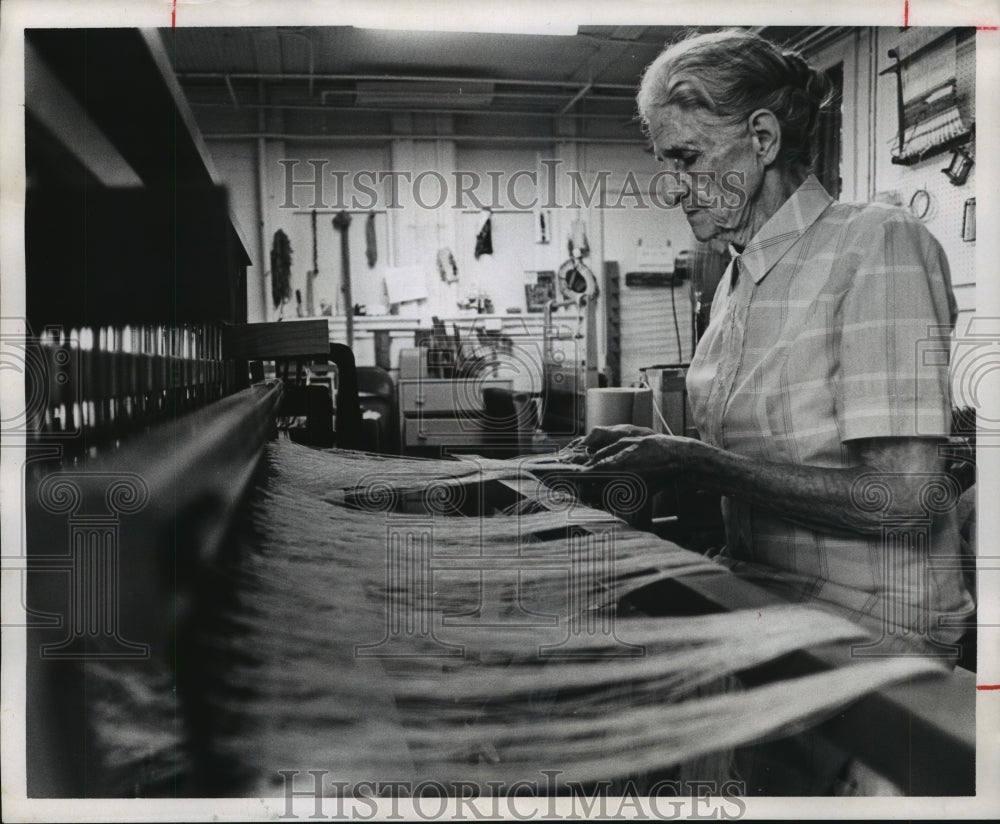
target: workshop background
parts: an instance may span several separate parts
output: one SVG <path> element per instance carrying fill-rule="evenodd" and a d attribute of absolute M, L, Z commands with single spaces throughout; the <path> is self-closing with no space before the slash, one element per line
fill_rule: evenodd
<path fill-rule="evenodd" d="M 375 264 L 365 263 L 366 210 L 358 210 L 350 232 L 352 299 L 369 313 L 355 322 L 357 356 L 374 364 L 373 331 L 387 328 L 393 337 L 392 370 L 417 321 L 467 319 L 478 311 L 457 309 L 489 298 L 493 311 L 481 323 L 539 325 L 541 314 L 528 312 L 524 288 L 537 272 L 556 271 L 565 260 L 574 223 L 582 220 L 590 250 L 585 262 L 603 283 L 612 268 L 620 273 L 620 337 L 611 344 L 622 353 L 618 382 L 626 386 L 638 380 L 640 367 L 689 361 L 693 344 L 691 280 L 670 286 L 627 284 L 626 273 L 670 268 L 678 254 L 695 252 L 695 241 L 679 209 L 627 208 L 638 201 L 622 192 L 629 175 L 643 187 L 659 171 L 635 116 L 634 94 L 641 71 L 666 44 L 683 35 L 681 26 L 584 27 L 564 36 L 385 31 L 348 28 L 180 29 L 167 33 L 177 74 L 249 241 L 254 261 L 248 273 L 248 320 L 296 316 L 295 289 L 305 296 L 311 265 L 310 214 L 314 189 L 294 187 L 295 208 L 286 208 L 288 177 L 308 181 L 315 176 L 310 161 L 324 162 L 324 203 L 337 205 L 336 170 L 349 183 L 340 203 L 363 197 L 349 185 L 356 171 L 438 173 L 449 183 L 448 202 L 435 210 L 413 203 L 408 185 L 400 185 L 400 208 L 374 210 Z M 942 147 L 906 165 L 892 162 L 898 152 L 897 75 L 890 49 L 921 63 L 922 82 L 952 79 L 966 135 L 975 118 L 975 32 L 939 29 L 759 27 L 760 34 L 794 48 L 830 74 L 841 93 L 825 123 L 820 175 L 833 196 L 846 201 L 884 200 L 917 209 L 948 255 L 963 328 L 975 307 L 974 232 L 964 225 L 975 191 L 975 166 L 959 186 L 942 172 L 953 154 Z M 343 280 L 338 239 L 329 222 L 338 209 L 319 208 L 318 272 L 312 285 L 315 314 L 330 306 L 334 335 L 344 336 Z M 474 193 L 490 204 L 489 173 L 501 174 L 500 196 L 492 211 L 493 254 L 475 257 L 479 210 L 455 207 L 455 172 L 475 173 L 484 182 Z M 268 275 L 271 238 L 278 228 L 286 232 L 293 250 L 290 303 L 275 307 Z M 511 205 L 506 184 L 519 171 L 537 172 L 537 192 L 523 174 L 514 191 L 521 203 L 548 199 L 547 173 L 553 169 L 557 190 L 547 244 L 537 236 L 536 211 Z M 391 307 L 386 296 L 386 272 L 389 267 L 420 267 L 425 298 Z M 609 347 L 608 308 L 598 307 L 596 322 L 598 363 L 604 371 Z M 571 170 L 595 191 L 590 205 L 572 209 Z M 458 277 L 447 283 L 438 273 L 437 258 L 442 248 L 452 253 Z M 437 179 L 426 178 L 421 186 L 425 205 L 439 199 Z M 974 143 L 962 143 L 974 160 Z M 394 322 L 375 314 L 393 311 Z"/>

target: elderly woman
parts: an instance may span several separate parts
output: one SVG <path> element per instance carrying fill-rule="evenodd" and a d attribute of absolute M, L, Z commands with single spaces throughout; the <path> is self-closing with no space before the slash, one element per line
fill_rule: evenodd
<path fill-rule="evenodd" d="M 942 653 L 961 633 L 938 620 L 968 612 L 973 606 L 959 571 L 934 564 L 920 549 L 883 540 L 884 517 L 932 518 L 930 554 L 951 557 L 959 551 L 956 520 L 946 503 L 952 496 L 938 447 L 949 432 L 950 405 L 947 365 L 922 360 L 920 342 L 954 323 L 956 309 L 945 256 L 934 238 L 904 211 L 877 204 L 852 205 L 836 203 L 809 172 L 811 141 L 828 88 L 825 78 L 796 55 L 742 30 L 699 35 L 669 47 L 646 69 L 637 102 L 657 158 L 669 165 L 678 200 L 697 239 L 727 246 L 733 258 L 713 300 L 711 321 L 695 353 L 686 381 L 700 440 L 669 436 L 633 427 L 597 428 L 585 437 L 595 467 L 636 472 L 654 481 L 674 477 L 722 493 L 727 542 L 720 559 L 736 570 L 799 599 L 810 598 L 836 606 L 884 636 L 889 647 L 902 639 Z M 940 491 L 937 511 L 926 508 Z"/>

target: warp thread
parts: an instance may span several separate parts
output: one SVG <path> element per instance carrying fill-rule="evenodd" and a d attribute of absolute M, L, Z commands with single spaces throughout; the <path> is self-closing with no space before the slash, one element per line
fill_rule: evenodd
<path fill-rule="evenodd" d="M 180 691 L 202 724 L 196 746 L 169 722 L 169 680 L 158 676 L 142 686 L 119 681 L 117 666 L 91 667 L 99 739 L 123 786 L 135 787 L 152 777 L 199 771 L 201 782 L 188 789 L 195 794 L 272 794 L 280 785 L 279 769 L 329 770 L 341 780 L 488 781 L 538 780 L 542 770 L 560 770 L 559 782 L 596 782 L 632 776 L 692 775 L 702 780 L 727 777 L 731 747 L 798 729 L 872 689 L 939 668 L 930 661 L 906 659 L 876 661 L 743 690 L 733 688 L 740 672 L 799 649 L 859 637 L 858 627 L 825 612 L 800 606 L 770 607 L 765 621 L 741 612 L 679 618 L 615 617 L 615 605 L 623 594 L 652 580 L 713 569 L 711 562 L 654 537 L 623 530 L 618 519 L 555 494 L 511 518 L 512 503 L 490 509 L 483 488 L 536 495 L 539 485 L 515 463 L 407 460 L 278 443 L 267 447 L 265 477 L 257 484 L 238 532 L 239 555 L 219 571 L 231 594 L 200 626 L 199 684 L 213 684 L 213 690 Z M 567 564 L 576 552 L 588 559 L 589 583 L 575 596 Z M 572 655 L 560 655 L 559 642 L 574 625 L 598 630 L 579 634 Z M 613 565 L 596 563 L 594 535 L 614 544 Z M 430 558 L 440 561 L 429 581 L 411 573 Z M 391 655 L 367 654 L 393 633 Z M 392 551 L 409 546 L 409 559 L 394 567 Z"/>

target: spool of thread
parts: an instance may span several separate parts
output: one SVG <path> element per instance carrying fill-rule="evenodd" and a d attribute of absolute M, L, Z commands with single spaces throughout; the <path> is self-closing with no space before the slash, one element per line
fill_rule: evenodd
<path fill-rule="evenodd" d="M 590 430 L 596 426 L 609 426 L 619 424 L 630 424 L 652 428 L 653 415 L 652 391 L 648 388 L 601 388 L 587 390 L 586 407 L 586 429 Z"/>

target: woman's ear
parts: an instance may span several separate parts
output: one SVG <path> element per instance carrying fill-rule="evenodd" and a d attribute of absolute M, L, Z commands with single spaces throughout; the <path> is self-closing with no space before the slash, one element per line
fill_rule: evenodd
<path fill-rule="evenodd" d="M 764 166 L 770 166 L 776 161 L 781 145 L 781 125 L 774 113 L 768 109 L 758 109 L 751 114 L 749 120 L 749 127 L 754 140 L 754 146 L 759 159 Z"/>

